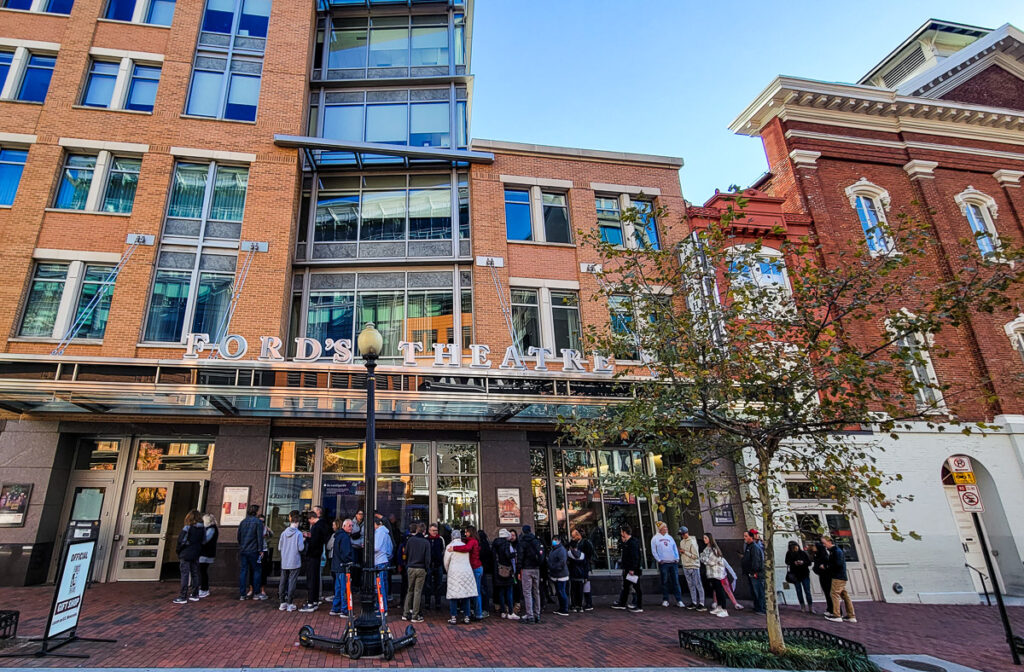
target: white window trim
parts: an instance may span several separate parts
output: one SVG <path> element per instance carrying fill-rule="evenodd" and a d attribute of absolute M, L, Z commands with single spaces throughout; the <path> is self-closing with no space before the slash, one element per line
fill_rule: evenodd
<path fill-rule="evenodd" d="M 113 143 L 60 138 L 59 143 L 65 150 L 59 169 L 58 185 L 62 178 L 67 157 L 71 155 L 96 155 L 96 162 L 86 201 L 85 208 L 80 210 L 55 207 L 56 190 L 51 199 L 52 206 L 46 209 L 64 212 L 77 212 L 94 213 L 116 216 L 129 216 L 133 213 L 116 213 L 102 211 L 103 198 L 108 184 L 114 156 L 143 159 L 143 155 L 148 149 L 148 145 L 138 145 L 130 143 Z M 97 153 L 97 147 L 102 147 Z M 128 148 L 123 150 L 118 147 Z"/>
<path fill-rule="evenodd" d="M 954 200 L 958 206 L 973 236 L 974 234 L 968 218 L 968 207 L 972 205 L 976 206 L 982 215 L 984 225 L 993 245 L 994 251 L 991 255 L 992 260 L 1001 260 L 1000 248 L 1001 248 L 998 232 L 995 226 L 995 221 L 998 216 L 998 205 L 994 198 L 970 185 L 966 189 L 954 196 Z"/>
<path fill-rule="evenodd" d="M 116 265 L 120 259 L 120 255 L 112 254 L 56 250 L 36 249 L 33 255 L 32 276 L 29 283 L 29 292 L 38 265 L 46 263 L 68 263 L 68 269 L 53 329 L 50 337 L 32 336 L 20 336 L 28 305 L 27 295 L 18 324 L 18 335 L 10 340 L 19 341 L 58 341 L 63 339 L 68 330 L 74 322 L 84 283 L 86 265 Z M 100 342 L 104 339 L 92 339 L 76 338 L 75 341 Z"/>
<path fill-rule="evenodd" d="M 0 92 L 0 101 L 7 101 L 20 102 L 16 97 L 16 91 L 20 88 L 31 54 L 57 56 L 61 45 L 56 43 L 6 38 L 0 38 L 0 48 L 14 48 L 14 53 L 5 82 Z"/>
<path fill-rule="evenodd" d="M 93 62 L 118 62 L 119 67 L 109 105 L 104 108 L 93 106 L 85 106 L 80 99 L 77 106 L 93 109 L 102 109 L 116 111 L 125 111 L 138 114 L 152 114 L 152 111 L 147 112 L 135 110 L 126 110 L 125 106 L 135 65 L 161 68 L 161 79 L 164 59 L 162 54 L 128 51 L 98 47 L 94 47 L 89 50 L 90 58 L 86 86 Z"/>
<path fill-rule="evenodd" d="M 762 246 L 758 251 L 756 255 L 753 255 L 753 259 L 759 259 L 763 258 L 768 259 L 779 266 L 781 271 L 785 289 L 788 297 L 792 297 L 792 287 L 789 278 L 787 265 L 784 256 L 780 250 L 770 247 Z M 760 287 L 760 280 L 761 274 L 759 268 L 750 267 L 752 280 Z M 748 249 L 751 245 L 741 244 L 730 247 L 729 250 L 743 251 Z"/>
<path fill-rule="evenodd" d="M 1015 319 L 1004 326 L 1004 330 L 1010 342 L 1012 349 L 1016 351 L 1024 363 L 1024 313 L 1018 315 Z"/>
<path fill-rule="evenodd" d="M 928 383 L 937 387 L 930 388 L 936 399 L 934 407 L 925 413 L 929 414 L 947 414 L 948 410 L 941 389 L 939 388 L 940 382 L 936 373 L 930 353 L 927 349 L 923 350 L 918 349 L 923 360 L 928 378 Z M 913 338 L 916 342 L 918 348 L 926 347 L 930 348 L 934 342 L 934 334 L 930 333 L 923 334 L 919 332 L 905 334 L 905 338 Z M 894 336 L 896 335 L 893 329 L 891 319 L 886 319 L 885 323 L 888 331 Z M 912 313 L 903 307 L 900 312 L 909 317 L 913 317 Z M 902 349 L 903 345 L 897 340 L 894 346 Z M 920 410 L 921 406 L 915 394 L 915 402 Z"/>
<path fill-rule="evenodd" d="M 537 244 L 556 245 L 566 247 L 576 247 L 573 234 L 568 189 L 572 186 L 571 182 L 565 181 L 547 180 L 540 178 L 515 178 L 511 176 L 502 176 L 503 186 L 503 208 L 505 203 L 504 196 L 504 190 L 528 191 L 531 221 L 531 240 L 508 240 L 506 230 L 506 242 L 510 244 Z M 543 212 L 543 192 L 563 195 L 566 200 L 566 208 L 570 237 L 570 242 L 566 243 L 546 241 Z M 565 182 L 569 187 L 549 185 L 548 182 Z M 526 180 L 533 184 L 525 184 L 521 180 Z M 504 182 L 506 177 L 510 178 L 509 182 Z"/>
<path fill-rule="evenodd" d="M 861 177 L 858 181 L 846 187 L 845 192 L 852 208 L 857 216 L 857 221 L 862 227 L 862 233 L 866 236 L 857 211 L 857 197 L 869 198 L 875 206 L 875 212 L 879 219 L 879 225 L 888 227 L 887 213 L 891 206 L 891 199 L 887 190 L 869 181 L 865 177 Z M 883 231 L 882 234 L 886 247 L 884 251 L 868 249 L 869 255 L 874 256 L 898 254 L 894 241 L 889 234 Z"/>
<path fill-rule="evenodd" d="M 524 289 L 537 290 L 540 328 L 541 347 L 546 348 L 552 352 L 552 357 L 556 358 L 561 357 L 561 353 L 555 350 L 554 322 L 552 308 L 551 292 L 576 292 L 578 301 L 577 309 L 581 311 L 580 285 L 578 281 L 513 277 L 509 277 L 510 292 L 515 289 Z M 583 321 L 582 314 L 580 312 L 580 324 L 582 329 Z M 522 353 L 525 358 L 527 353 Z"/>

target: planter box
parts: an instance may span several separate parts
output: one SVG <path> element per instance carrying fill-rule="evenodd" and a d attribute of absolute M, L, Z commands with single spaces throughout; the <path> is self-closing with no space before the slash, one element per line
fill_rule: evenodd
<path fill-rule="evenodd" d="M 755 640 L 768 641 L 767 629 L 703 629 L 701 630 L 679 630 L 679 642 L 681 647 L 711 660 L 722 661 L 723 657 L 717 642 L 740 640 Z M 862 644 L 813 628 L 783 628 L 783 635 L 788 640 L 818 643 L 834 649 L 843 649 L 867 656 L 866 648 Z"/>

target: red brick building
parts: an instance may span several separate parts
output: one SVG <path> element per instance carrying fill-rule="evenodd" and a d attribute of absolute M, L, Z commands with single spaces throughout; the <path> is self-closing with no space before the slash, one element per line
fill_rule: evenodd
<path fill-rule="evenodd" d="M 872 254 L 890 253 L 893 242 L 872 232 L 879 221 L 896 225 L 900 212 L 921 219 L 931 228 L 937 245 L 927 262 L 935 274 L 960 268 L 963 251 L 974 245 L 981 254 L 997 254 L 999 237 L 1020 244 L 1024 229 L 1024 34 L 1009 24 L 994 30 L 930 20 L 854 85 L 778 76 L 732 124 L 734 132 L 762 138 L 770 171 L 752 187 L 774 197 L 784 219 L 809 215 L 825 258 L 866 239 Z M 993 422 L 1002 430 L 985 438 L 939 435 L 923 425 L 889 447 L 879 461 L 886 469 L 905 475 L 899 491 L 916 498 L 897 513 L 903 526 L 923 534 L 922 542 L 892 543 L 866 509 L 850 530 L 858 557 L 851 583 L 860 596 L 891 600 L 976 602 L 981 586 L 978 572 L 964 566 L 985 567 L 969 515 L 961 512 L 945 462 L 951 455 L 971 456 L 987 506 L 983 521 L 996 551 L 1003 589 L 1015 594 L 1024 593 L 1024 536 L 1014 530 L 1014 512 L 1024 511 L 1024 405 L 1019 381 L 1024 372 L 1024 315 L 1010 322 L 976 314 L 963 327 L 937 335 L 956 355 L 929 363 L 928 375 L 939 382 L 960 383 L 991 379 L 995 394 L 990 401 L 950 402 L 950 410 L 963 420 Z M 793 507 L 822 517 L 834 531 L 834 521 L 800 500 L 797 487 Z"/>

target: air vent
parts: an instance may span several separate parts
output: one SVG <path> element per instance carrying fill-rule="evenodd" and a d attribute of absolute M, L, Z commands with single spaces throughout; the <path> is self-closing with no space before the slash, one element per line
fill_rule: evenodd
<path fill-rule="evenodd" d="M 909 76 L 912 72 L 925 63 L 926 57 L 922 48 L 919 45 L 901 61 L 885 74 L 882 78 L 886 87 L 895 88 Z"/>

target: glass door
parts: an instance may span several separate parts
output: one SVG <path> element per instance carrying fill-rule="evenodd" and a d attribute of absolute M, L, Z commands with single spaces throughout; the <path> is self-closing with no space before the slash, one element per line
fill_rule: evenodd
<path fill-rule="evenodd" d="M 830 511 L 804 511 L 797 513 L 797 521 L 805 544 L 811 540 L 819 544 L 821 535 L 826 534 L 831 536 L 835 544 L 842 549 L 845 558 L 848 578 L 847 590 L 853 600 L 872 600 L 871 581 L 864 559 L 860 555 L 860 545 L 850 520 L 846 515 Z M 816 594 L 818 586 L 812 580 L 812 589 Z"/>
<path fill-rule="evenodd" d="M 168 507 L 173 483 L 132 484 L 126 515 L 127 519 L 122 535 L 117 576 L 117 580 L 159 580 L 169 524 Z"/>

